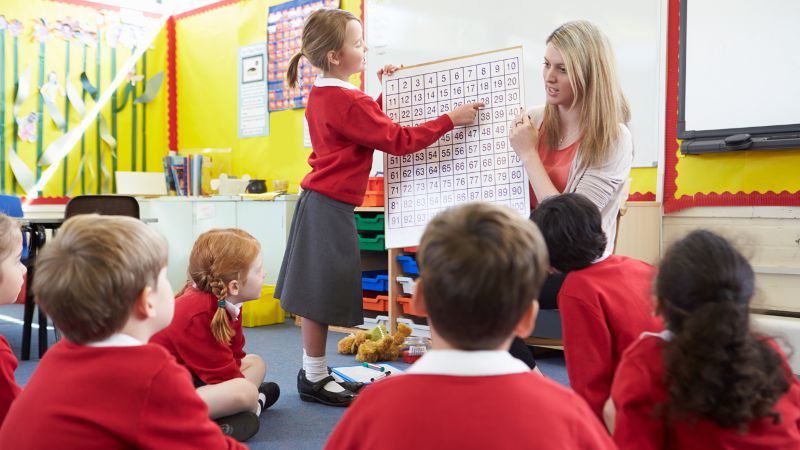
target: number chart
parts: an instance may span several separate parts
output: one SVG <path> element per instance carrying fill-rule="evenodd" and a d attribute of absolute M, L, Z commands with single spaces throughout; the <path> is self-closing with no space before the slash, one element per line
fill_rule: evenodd
<path fill-rule="evenodd" d="M 510 124 L 521 109 L 524 92 L 522 72 L 522 47 L 506 49 L 403 68 L 383 80 L 383 107 L 389 117 L 404 126 L 416 126 L 440 116 L 465 103 L 480 101 L 485 104 L 471 125 L 454 128 L 429 147 L 419 152 L 403 156 L 384 155 L 386 226 L 386 248 L 393 248 L 417 245 L 427 222 L 443 209 L 468 202 L 485 201 L 507 206 L 527 217 L 530 212 L 528 178 L 521 161 L 510 147 L 508 137 Z"/>

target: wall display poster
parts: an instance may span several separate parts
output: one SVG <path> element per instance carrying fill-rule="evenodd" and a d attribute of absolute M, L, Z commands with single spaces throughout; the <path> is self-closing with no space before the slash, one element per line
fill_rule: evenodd
<path fill-rule="evenodd" d="M 267 108 L 267 86 L 266 73 L 267 57 L 266 46 L 264 42 L 240 47 L 238 53 L 238 132 L 239 138 L 243 138 L 269 135 L 269 116 Z"/>
<path fill-rule="evenodd" d="M 508 139 L 509 124 L 521 110 L 524 91 L 522 71 L 522 47 L 516 47 L 403 68 L 383 79 L 383 108 L 391 119 L 405 126 L 416 126 L 433 119 L 465 103 L 481 101 L 486 105 L 479 112 L 473 125 L 455 128 L 423 151 L 404 156 L 384 155 L 386 226 L 386 248 L 393 248 L 417 245 L 427 222 L 444 208 L 469 202 L 484 201 L 508 206 L 527 218 L 530 211 L 528 178 L 521 161 L 511 148 Z"/>
<path fill-rule="evenodd" d="M 323 7 L 330 8 L 339 8 L 339 0 L 294 0 L 269 7 L 268 11 L 267 26 L 269 66 L 268 79 L 269 111 L 275 111 L 305 107 L 315 76 L 312 66 L 305 58 L 301 58 L 298 70 L 298 86 L 291 89 L 285 81 L 286 74 L 291 58 L 301 50 L 301 41 L 303 25 L 307 17 L 314 11 Z"/>

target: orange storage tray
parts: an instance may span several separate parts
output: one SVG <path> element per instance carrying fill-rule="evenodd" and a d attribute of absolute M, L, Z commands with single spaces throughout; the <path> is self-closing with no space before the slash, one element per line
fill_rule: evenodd
<path fill-rule="evenodd" d="M 400 305 L 402 310 L 402 314 L 407 314 L 416 316 L 421 317 L 427 317 L 427 314 L 413 308 L 411 302 L 411 298 L 404 296 L 399 296 L 397 299 L 398 304 Z"/>
<path fill-rule="evenodd" d="M 364 200 L 361 206 L 369 207 L 370 206 L 384 206 L 384 191 L 367 191 L 364 196 Z"/>
<path fill-rule="evenodd" d="M 388 311 L 388 296 L 379 295 L 375 298 L 363 297 L 362 301 L 363 309 L 373 311 L 384 312 Z"/>
<path fill-rule="evenodd" d="M 370 191 L 384 193 L 384 177 L 380 177 L 369 177 L 368 182 L 367 189 L 368 193 Z"/>

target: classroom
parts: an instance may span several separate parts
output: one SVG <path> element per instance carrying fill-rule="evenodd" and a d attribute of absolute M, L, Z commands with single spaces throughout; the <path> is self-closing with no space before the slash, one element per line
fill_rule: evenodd
<path fill-rule="evenodd" d="M 479 0 L 4 0 L 0 6 L 0 448 L 233 448 L 338 449 L 397 448 L 800 449 L 800 144 L 800 28 L 800 4 L 794 0 L 719 3 L 711 0 L 501 1 L 491 5 Z"/>

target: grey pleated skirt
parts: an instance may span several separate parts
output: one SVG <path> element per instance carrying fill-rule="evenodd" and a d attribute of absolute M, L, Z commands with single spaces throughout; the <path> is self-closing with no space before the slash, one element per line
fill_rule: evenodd
<path fill-rule="evenodd" d="M 306 190 L 301 194 L 293 218 L 286 248 L 276 287 L 275 297 L 280 299 L 282 308 L 290 312 L 323 324 L 343 326 L 354 326 L 363 323 L 360 255 L 354 216 L 354 206 L 330 198 L 317 192 Z"/>

